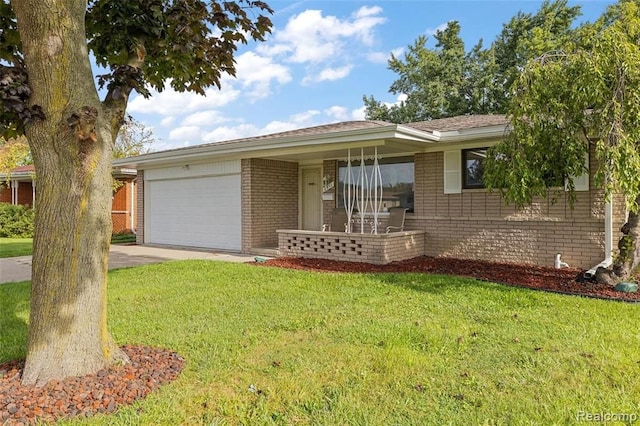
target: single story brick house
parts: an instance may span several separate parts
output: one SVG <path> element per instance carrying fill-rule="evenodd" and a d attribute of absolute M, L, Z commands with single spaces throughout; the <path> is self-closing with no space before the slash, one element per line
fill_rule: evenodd
<path fill-rule="evenodd" d="M 111 217 L 112 215 L 113 232 L 117 233 L 135 230 L 136 225 L 136 208 L 135 204 L 137 200 L 136 194 L 137 178 L 136 171 L 122 168 L 114 168 L 113 176 L 123 184 L 113 193 Z M 10 172 L 8 182 L 6 176 L 0 174 L 0 202 L 9 203 L 15 205 L 24 205 L 33 208 L 37 186 L 37 179 L 35 179 L 35 169 L 33 165 L 28 165 L 15 168 Z"/>
<path fill-rule="evenodd" d="M 255 137 L 219 142 L 152 153 L 115 161 L 115 166 L 137 169 L 138 183 L 137 243 L 231 250 L 247 253 L 291 255 L 383 263 L 421 255 L 493 260 L 553 266 L 557 254 L 571 266 L 588 269 L 611 258 L 612 244 L 626 215 L 622 202 L 605 203 L 602 191 L 594 187 L 592 177 L 585 175 L 576 179 L 577 202 L 571 210 L 566 196 L 554 204 L 543 198 L 522 210 L 506 204 L 497 193 L 490 193 L 481 186 L 482 160 L 487 148 L 499 141 L 508 130 L 508 120 L 498 114 L 447 118 L 401 125 L 378 121 L 343 122 Z M 404 231 L 387 234 L 383 231 L 388 209 L 395 206 L 407 208 Z M 335 208 L 347 208 L 352 231 L 346 234 L 343 229 L 322 232 L 323 224 L 329 224 Z"/>

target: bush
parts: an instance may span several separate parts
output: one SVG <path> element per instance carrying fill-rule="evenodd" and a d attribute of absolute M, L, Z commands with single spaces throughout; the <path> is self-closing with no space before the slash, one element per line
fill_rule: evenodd
<path fill-rule="evenodd" d="M 125 231 L 123 232 L 118 233 L 114 233 L 112 234 L 111 243 L 114 244 L 126 244 L 135 243 L 136 241 L 136 234 L 131 231 Z"/>
<path fill-rule="evenodd" d="M 12 205 L 8 203 L 0 203 L 0 237 L 17 238 L 32 238 L 34 233 L 34 210 L 28 207 L 20 205 Z"/>

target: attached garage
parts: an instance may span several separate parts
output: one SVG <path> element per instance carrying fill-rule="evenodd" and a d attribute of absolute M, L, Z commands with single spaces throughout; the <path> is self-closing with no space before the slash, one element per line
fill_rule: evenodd
<path fill-rule="evenodd" d="M 144 232 L 146 243 L 232 250 L 237 251 L 241 250 L 241 192 L 240 161 L 221 162 L 147 170 L 145 174 L 144 202 L 145 206 Z"/>

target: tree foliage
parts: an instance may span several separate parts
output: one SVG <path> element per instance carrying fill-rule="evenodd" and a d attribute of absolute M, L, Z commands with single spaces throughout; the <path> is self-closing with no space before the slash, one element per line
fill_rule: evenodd
<path fill-rule="evenodd" d="M 151 150 L 151 146 L 156 140 L 152 130 L 143 125 L 142 123 L 134 119 L 132 116 L 128 115 L 125 119 L 116 140 L 113 153 L 113 158 L 124 158 L 149 153 Z"/>
<path fill-rule="evenodd" d="M 388 63 L 389 69 L 398 74 L 398 78 L 388 90 L 395 95 L 406 95 L 406 99 L 398 104 L 389 106 L 371 96 L 363 97 L 367 119 L 380 120 L 401 123 L 470 114 L 505 113 L 511 96 L 510 89 L 527 61 L 545 52 L 561 48 L 576 37 L 573 25 L 580 12 L 580 6 L 569 7 L 566 0 L 551 2 L 546 0 L 535 14 L 519 13 L 503 26 L 502 32 L 490 46 L 485 49 L 482 39 L 467 52 L 460 36 L 461 26 L 455 21 L 449 22 L 447 28 L 435 34 L 436 45 L 434 49 L 427 48 L 427 38 L 421 35 L 408 49 L 402 60 L 392 55 Z"/>
<path fill-rule="evenodd" d="M 606 14 L 593 24 L 585 25 L 578 30 L 579 42 L 566 43 L 565 50 L 548 53 L 529 62 L 517 80 L 508 112 L 512 129 L 508 137 L 490 150 L 485 167 L 485 182 L 488 188 L 500 190 L 507 199 L 521 205 L 530 203 L 535 195 L 545 196 L 550 188 L 548 177 L 552 175 L 562 178 L 571 194 L 574 194 L 573 178 L 586 172 L 585 157 L 593 145 L 596 159 L 590 163 L 598 166 L 595 175 L 596 185 L 604 188 L 605 196 L 610 199 L 613 193 L 622 193 L 631 212 L 628 223 L 623 229 L 624 237 L 619 245 L 620 253 L 614 272 L 618 277 L 624 277 L 637 263 L 637 240 L 640 235 L 636 225 L 640 196 L 640 75 L 640 1 L 622 1 L 608 10 Z"/>
<path fill-rule="evenodd" d="M 31 303 L 27 355 L 22 381 L 27 384 L 42 384 L 49 380 L 92 373 L 115 362 L 126 361 L 126 356 L 108 334 L 106 320 L 106 259 L 109 253 L 112 156 L 118 133 L 125 122 L 128 100 L 132 90 L 149 97 L 151 87 L 161 92 L 167 84 L 177 91 L 189 91 L 202 94 L 212 85 L 219 86 L 222 74 L 235 74 L 234 55 L 238 45 L 252 39 L 261 41 L 271 28 L 270 7 L 262 1 L 145 0 L 135 1 L 97 0 L 0 0 L 0 135 L 7 137 L 26 135 L 38 177 L 37 205 L 32 270 Z M 89 54 L 108 71 L 94 80 Z"/>
<path fill-rule="evenodd" d="M 4 175 L 7 182 L 10 178 L 11 171 L 17 167 L 32 164 L 32 160 L 27 140 L 24 136 L 6 140 L 0 136 L 0 175 Z"/>

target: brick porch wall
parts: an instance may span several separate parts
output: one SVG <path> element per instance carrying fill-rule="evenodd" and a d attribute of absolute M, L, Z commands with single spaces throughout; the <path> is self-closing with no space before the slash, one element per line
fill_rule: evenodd
<path fill-rule="evenodd" d="M 425 236 L 423 231 L 399 232 L 379 235 L 336 232 L 306 231 L 295 230 L 278 230 L 280 254 L 284 256 L 293 256 L 307 258 L 317 258 L 356 262 L 364 262 L 376 264 L 385 264 L 395 261 L 405 260 L 423 255 L 425 248 Z"/>
<path fill-rule="evenodd" d="M 253 248 L 275 248 L 278 244 L 277 229 L 295 229 L 298 225 L 298 163 L 260 159 L 243 159 L 241 165 L 242 217 L 242 252 L 248 252 Z"/>
<path fill-rule="evenodd" d="M 136 244 L 144 244 L 145 240 L 144 239 L 144 170 L 137 170 L 137 183 L 136 206 Z"/>

